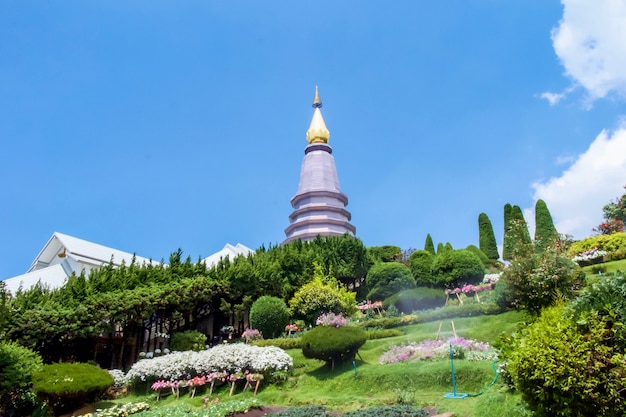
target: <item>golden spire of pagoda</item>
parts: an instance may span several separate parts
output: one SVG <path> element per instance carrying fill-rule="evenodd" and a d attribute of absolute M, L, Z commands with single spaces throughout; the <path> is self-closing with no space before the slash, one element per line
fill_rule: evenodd
<path fill-rule="evenodd" d="M 322 102 L 319 95 L 318 87 L 316 85 L 315 95 L 312 106 L 315 108 L 313 116 L 311 122 L 310 126 L 306 134 L 307 140 L 309 144 L 316 143 L 328 143 L 330 133 L 326 126 L 321 113 L 320 109 L 322 106 Z"/>

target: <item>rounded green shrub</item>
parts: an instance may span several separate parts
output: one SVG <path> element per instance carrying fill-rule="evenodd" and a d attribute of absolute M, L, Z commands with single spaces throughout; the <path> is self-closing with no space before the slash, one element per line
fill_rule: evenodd
<path fill-rule="evenodd" d="M 190 351 L 188 350 L 199 351 L 205 349 L 207 339 L 206 335 L 196 330 L 189 330 L 187 331 L 179 332 L 172 334 L 170 345 L 170 349 L 174 351 Z"/>
<path fill-rule="evenodd" d="M 626 232 L 621 232 L 619 233 L 615 233 L 608 235 L 600 235 L 589 237 L 573 243 L 568 249 L 567 255 L 571 258 L 581 253 L 594 248 L 608 252 L 609 256 L 614 252 L 621 250 L 626 250 Z"/>
<path fill-rule="evenodd" d="M 288 308 L 283 300 L 279 298 L 271 296 L 262 296 L 253 303 L 250 310 L 250 327 L 261 331 L 263 337 L 271 339 L 277 337 L 282 334 L 290 319 L 290 313 Z"/>
<path fill-rule="evenodd" d="M 410 270 L 406 265 L 394 262 L 378 263 L 371 267 L 366 277 L 366 284 L 369 289 L 367 298 L 373 300 L 383 300 L 393 294 L 403 290 L 415 288 L 416 283 Z"/>
<path fill-rule="evenodd" d="M 596 316 L 589 316 L 582 328 L 563 307 L 557 307 L 545 310 L 535 322 L 525 330 L 520 339 L 516 341 L 507 359 L 508 363 L 506 370 L 510 374 L 515 385 L 535 415 L 540 417 L 557 416 L 626 416 L 626 398 L 623 394 L 623 388 L 626 383 L 626 361 L 623 350 L 617 350 L 614 346 L 616 335 L 608 317 Z"/>
<path fill-rule="evenodd" d="M 94 365 L 83 363 L 57 363 L 55 364 L 45 365 L 32 374 L 33 390 L 42 400 L 47 402 L 57 414 L 78 408 L 82 404 L 92 402 L 114 384 L 113 377 L 106 371 Z"/>
<path fill-rule="evenodd" d="M 409 266 L 412 274 L 418 286 L 424 285 L 428 286 L 432 286 L 434 283 L 432 272 L 432 266 L 435 255 L 427 250 L 417 250 L 412 252 L 409 258 Z"/>
<path fill-rule="evenodd" d="M 41 356 L 37 353 L 14 342 L 6 341 L 0 343 L 0 415 L 3 415 L 22 410 L 28 415 L 28 409 L 34 405 L 30 398 L 29 394 L 32 380 L 32 374 L 41 368 L 43 364 Z"/>
<path fill-rule="evenodd" d="M 303 355 L 307 358 L 322 360 L 332 367 L 336 364 L 353 360 L 358 350 L 367 341 L 367 335 L 365 331 L 359 328 L 351 326 L 334 327 L 326 326 L 318 326 L 313 329 L 302 336 L 301 343 Z"/>
<path fill-rule="evenodd" d="M 484 267 L 479 257 L 470 251 L 466 250 L 451 250 L 438 253 L 435 257 L 432 268 L 435 281 L 438 287 L 453 287 L 460 286 L 464 284 L 477 284 L 481 282 L 484 276 Z"/>

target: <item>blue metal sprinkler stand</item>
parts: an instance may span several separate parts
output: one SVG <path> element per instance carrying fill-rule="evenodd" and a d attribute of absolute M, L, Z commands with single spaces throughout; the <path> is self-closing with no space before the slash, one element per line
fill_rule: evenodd
<path fill-rule="evenodd" d="M 354 369 L 355 377 L 358 377 L 358 374 L 356 365 L 356 361 L 354 360 L 352 361 Z"/>
<path fill-rule="evenodd" d="M 456 389 L 455 374 L 454 366 L 453 353 L 452 344 L 450 344 L 450 348 L 449 352 L 451 365 L 452 380 L 452 384 L 453 392 L 451 393 L 445 394 L 443 398 L 446 398 L 459 399 L 465 398 L 469 395 L 466 393 L 457 393 Z"/>

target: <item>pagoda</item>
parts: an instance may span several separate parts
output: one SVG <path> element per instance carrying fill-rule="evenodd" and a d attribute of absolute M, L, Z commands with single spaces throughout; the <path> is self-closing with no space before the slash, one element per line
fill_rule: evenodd
<path fill-rule="evenodd" d="M 332 149 L 328 144 L 330 133 L 326 126 L 321 112 L 322 102 L 320 98 L 317 86 L 313 103 L 314 113 L 306 137 L 308 144 L 304 151 L 305 155 L 302 164 L 298 190 L 291 200 L 291 204 L 294 210 L 289 217 L 290 224 L 285 230 L 286 238 L 282 244 L 286 244 L 299 239 L 305 241 L 314 239 L 318 236 L 338 236 L 346 234 L 354 236 L 356 229 L 350 222 L 351 214 L 345 208 L 348 203 L 348 198 L 340 189 L 334 158 L 332 154 Z"/>

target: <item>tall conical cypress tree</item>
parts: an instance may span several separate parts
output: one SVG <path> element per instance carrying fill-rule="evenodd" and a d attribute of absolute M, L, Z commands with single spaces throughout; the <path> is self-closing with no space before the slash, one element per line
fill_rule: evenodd
<path fill-rule="evenodd" d="M 541 199 L 536 201 L 535 210 L 535 248 L 540 252 L 544 251 L 547 247 L 558 239 L 558 233 L 554 225 L 552 217 L 546 203 Z"/>
<path fill-rule="evenodd" d="M 512 258 L 513 241 L 510 233 L 511 229 L 511 223 L 512 207 L 508 202 L 504 207 L 504 226 L 503 249 L 502 258 L 505 260 L 510 261 Z"/>
<path fill-rule="evenodd" d="M 445 247 L 443 243 L 441 242 L 439 242 L 437 246 L 437 249 L 436 254 L 442 254 L 445 249 Z"/>
<path fill-rule="evenodd" d="M 428 233 L 425 241 L 424 250 L 429 252 L 433 254 L 434 255 L 436 254 L 435 251 L 434 243 L 430 234 L 429 235 Z"/>
<path fill-rule="evenodd" d="M 520 237 L 516 239 L 521 239 L 521 243 L 513 239 L 512 245 L 513 249 L 518 243 L 525 244 L 531 244 L 532 242 L 528 228 L 527 224 L 523 215 L 521 208 L 517 205 L 512 207 L 510 221 L 513 222 L 517 222 L 523 224 L 522 232 L 520 233 Z"/>
<path fill-rule="evenodd" d="M 479 234 L 479 247 L 488 258 L 492 260 L 496 260 L 499 259 L 499 255 L 496 241 L 492 225 L 490 220 L 485 213 L 480 213 L 478 218 Z"/>

